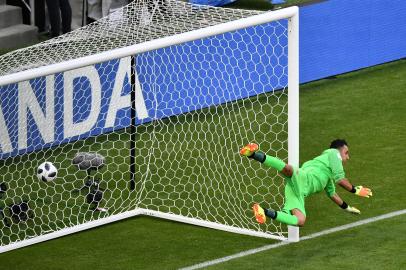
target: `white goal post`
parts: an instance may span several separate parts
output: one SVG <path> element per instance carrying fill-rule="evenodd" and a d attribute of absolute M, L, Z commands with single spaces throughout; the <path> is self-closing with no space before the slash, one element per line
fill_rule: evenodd
<path fill-rule="evenodd" d="M 153 11 L 133 3 L 96 23 L 55 39 L 0 57 L 0 172 L 4 177 L 0 181 L 7 186 L 7 190 L 0 190 L 0 253 L 26 246 L 138 215 L 147 215 L 237 233 L 286 241 L 299 241 L 298 227 L 285 227 L 273 221 L 264 226 L 256 223 L 250 209 L 253 202 L 268 203 L 273 207 L 282 207 L 284 188 L 282 177 L 238 156 L 238 147 L 252 140 L 258 141 L 264 152 L 270 152 L 297 167 L 299 163 L 299 42 L 298 7 L 293 7 L 261 13 L 199 6 L 172 0 L 183 11 L 174 15 L 175 8 L 169 11 L 172 17 L 166 21 L 159 17 L 154 22 Z M 72 158 L 79 152 L 98 152 L 106 158 L 103 172 L 94 171 L 97 177 L 70 167 Z M 48 183 L 37 180 L 36 167 L 44 161 L 52 162 L 58 169 L 58 178 Z M 56 50 L 55 57 L 45 55 L 29 63 L 24 63 L 26 53 L 39 54 L 43 48 Z M 95 27 L 105 28 L 114 25 L 114 32 L 97 37 L 99 33 L 91 34 Z M 62 46 L 70 46 L 74 53 L 58 58 L 57 53 Z M 133 38 L 120 43 L 120 30 Z M 186 24 L 194 20 L 202 25 L 194 28 Z M 93 42 L 95 49 L 87 50 L 83 44 Z M 129 29 L 123 29 L 121 19 L 129 23 Z M 99 211 L 99 204 L 108 208 L 108 212 Z M 110 42 L 114 48 L 100 48 Z M 226 20 L 218 19 L 222 14 L 229 16 Z M 128 180 L 135 182 L 128 191 Z M 138 38 L 144 33 L 150 38 L 143 39 Z M 88 209 L 95 201 L 97 208 Z M 187 18 L 183 20 L 179 18 L 183 13 Z M 163 25 L 174 32 L 166 31 Z M 72 195 L 76 189 L 80 193 Z"/>

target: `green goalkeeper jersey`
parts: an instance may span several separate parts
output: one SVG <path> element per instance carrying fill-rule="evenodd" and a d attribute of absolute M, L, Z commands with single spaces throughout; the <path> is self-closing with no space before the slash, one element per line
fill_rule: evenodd
<path fill-rule="evenodd" d="M 304 194 L 305 196 L 325 190 L 329 198 L 335 194 L 335 183 L 341 179 L 345 178 L 345 173 L 343 168 L 342 161 L 339 151 L 336 149 L 327 149 L 319 156 L 311 160 L 306 162 L 302 165 L 300 174 L 304 174 L 305 181 L 305 185 L 303 188 Z"/>

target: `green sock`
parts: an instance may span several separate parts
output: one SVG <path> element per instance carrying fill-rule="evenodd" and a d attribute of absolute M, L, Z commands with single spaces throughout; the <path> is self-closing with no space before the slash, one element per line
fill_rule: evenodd
<path fill-rule="evenodd" d="M 270 156 L 267 155 L 264 162 L 262 163 L 267 167 L 271 167 L 279 171 L 280 171 L 284 168 L 286 164 L 281 160 L 278 158 Z"/>
<path fill-rule="evenodd" d="M 290 225 L 296 226 L 298 223 L 298 218 L 296 216 L 289 214 L 286 213 L 281 211 L 277 211 L 277 214 L 275 219 L 280 222 Z"/>

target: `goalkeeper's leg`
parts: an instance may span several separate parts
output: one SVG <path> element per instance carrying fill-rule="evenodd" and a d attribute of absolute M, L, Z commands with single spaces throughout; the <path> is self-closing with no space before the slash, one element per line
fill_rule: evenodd
<path fill-rule="evenodd" d="M 278 221 L 285 224 L 295 226 L 303 226 L 305 222 L 306 218 L 304 214 L 298 209 L 293 209 L 288 213 L 284 211 L 274 211 L 276 210 L 262 208 L 259 204 L 254 204 L 253 207 L 254 215 L 258 223 L 262 224 L 266 222 L 266 217 L 268 217 Z"/>
<path fill-rule="evenodd" d="M 249 143 L 240 149 L 240 155 L 245 156 L 246 156 L 262 163 L 267 167 L 271 167 L 277 170 L 287 177 L 291 177 L 293 174 L 293 168 L 290 164 L 286 164 L 281 160 L 279 158 L 267 155 L 259 150 L 259 148 L 258 144 L 254 143 Z"/>
<path fill-rule="evenodd" d="M 303 226 L 306 220 L 306 216 L 304 196 L 299 193 L 295 192 L 292 181 L 296 180 L 298 179 L 290 179 L 286 182 L 285 189 L 285 203 L 282 211 L 276 211 L 271 209 L 267 209 L 263 208 L 257 204 L 254 204 L 253 208 L 255 217 L 258 223 L 264 223 L 267 217 L 274 219 L 282 223 L 295 226 Z"/>

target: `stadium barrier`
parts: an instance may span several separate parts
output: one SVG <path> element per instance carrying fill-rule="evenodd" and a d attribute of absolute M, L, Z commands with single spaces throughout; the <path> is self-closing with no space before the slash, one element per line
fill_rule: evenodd
<path fill-rule="evenodd" d="M 368 1 L 350 1 L 330 0 L 300 8 L 300 31 L 299 36 L 300 82 L 304 83 L 388 62 L 397 60 L 406 57 L 406 2 L 401 0 L 387 1 L 374 0 Z"/>

